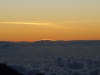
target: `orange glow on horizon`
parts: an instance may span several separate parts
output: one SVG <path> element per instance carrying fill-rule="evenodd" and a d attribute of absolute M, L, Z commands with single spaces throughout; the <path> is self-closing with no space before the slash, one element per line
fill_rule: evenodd
<path fill-rule="evenodd" d="M 33 41 L 50 39 L 51 40 L 100 40 L 100 4 L 100 0 L 62 0 L 0 0 L 0 41 Z"/>
<path fill-rule="evenodd" d="M 30 41 L 30 42 L 44 39 L 57 40 L 100 40 L 100 33 L 99 35 L 100 29 L 98 28 L 100 28 L 99 24 L 100 24 L 99 22 L 84 22 L 78 21 L 80 22 L 76 21 L 69 22 L 65 21 L 67 22 L 57 22 L 59 23 L 55 22 L 35 22 L 37 23 L 33 22 L 0 22 L 1 27 L 0 28 L 0 32 L 1 38 L 0 36 L 0 41 Z M 93 25 L 98 24 L 95 26 Z"/>

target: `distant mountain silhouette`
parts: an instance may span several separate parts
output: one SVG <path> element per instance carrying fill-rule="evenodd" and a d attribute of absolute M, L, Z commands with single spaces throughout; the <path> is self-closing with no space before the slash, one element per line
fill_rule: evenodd
<path fill-rule="evenodd" d="M 0 64 L 0 75 L 24 75 L 20 73 L 19 73 L 15 70 L 9 67 L 5 64 Z"/>

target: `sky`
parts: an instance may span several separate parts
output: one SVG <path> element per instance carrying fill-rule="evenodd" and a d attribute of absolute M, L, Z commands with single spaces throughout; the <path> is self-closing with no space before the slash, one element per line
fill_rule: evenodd
<path fill-rule="evenodd" d="M 100 0 L 0 0 L 0 41 L 29 41 L 46 40 L 100 40 Z"/>

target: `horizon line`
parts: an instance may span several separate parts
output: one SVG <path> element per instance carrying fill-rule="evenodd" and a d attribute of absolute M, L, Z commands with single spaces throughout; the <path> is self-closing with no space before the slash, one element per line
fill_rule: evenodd
<path fill-rule="evenodd" d="M 3 41 L 5 40 L 1 41 L 0 39 L 0 42 L 34 42 L 45 41 L 49 41 L 53 42 L 60 41 L 68 42 L 75 41 L 100 41 L 100 40 L 41 40 L 29 41 Z"/>

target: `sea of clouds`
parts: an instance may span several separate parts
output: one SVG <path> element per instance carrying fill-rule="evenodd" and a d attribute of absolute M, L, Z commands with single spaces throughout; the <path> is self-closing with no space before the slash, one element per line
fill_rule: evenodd
<path fill-rule="evenodd" d="M 0 63 L 4 63 L 8 65 L 10 67 L 25 75 L 34 75 L 38 73 L 44 73 L 46 75 L 100 75 L 100 41 L 45 41 L 27 42 L 2 42 L 4 41 L 0 42 Z"/>

